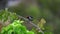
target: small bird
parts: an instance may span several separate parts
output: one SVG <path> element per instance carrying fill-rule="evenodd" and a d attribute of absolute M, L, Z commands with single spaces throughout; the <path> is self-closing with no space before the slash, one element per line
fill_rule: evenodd
<path fill-rule="evenodd" d="M 33 21 L 33 17 L 31 16 L 27 16 L 27 19 L 31 21 Z"/>

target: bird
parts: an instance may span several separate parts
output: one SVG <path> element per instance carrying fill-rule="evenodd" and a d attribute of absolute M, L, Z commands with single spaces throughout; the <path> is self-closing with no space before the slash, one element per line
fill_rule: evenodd
<path fill-rule="evenodd" d="M 27 16 L 27 19 L 31 21 L 33 21 L 33 17 L 31 16 Z"/>

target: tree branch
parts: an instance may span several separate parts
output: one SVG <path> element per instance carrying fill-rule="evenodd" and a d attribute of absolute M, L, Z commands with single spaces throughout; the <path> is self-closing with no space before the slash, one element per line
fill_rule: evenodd
<path fill-rule="evenodd" d="M 42 29 L 30 21 L 26 18 L 23 17 L 19 15 L 18 16 L 17 14 L 18 18 L 22 19 L 28 23 L 29 23 L 34 26 L 37 30 L 43 34 L 45 33 L 41 30 Z"/>

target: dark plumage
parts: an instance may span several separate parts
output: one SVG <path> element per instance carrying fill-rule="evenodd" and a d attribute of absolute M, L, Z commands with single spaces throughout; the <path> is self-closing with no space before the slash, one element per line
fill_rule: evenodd
<path fill-rule="evenodd" d="M 31 21 L 33 20 L 33 17 L 31 16 L 27 16 L 27 19 Z"/>

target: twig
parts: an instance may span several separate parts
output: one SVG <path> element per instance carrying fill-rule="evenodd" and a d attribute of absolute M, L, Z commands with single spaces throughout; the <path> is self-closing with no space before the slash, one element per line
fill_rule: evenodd
<path fill-rule="evenodd" d="M 45 33 L 41 30 L 42 29 L 30 21 L 26 18 L 23 17 L 19 15 L 17 15 L 18 17 L 24 20 L 32 25 L 38 30 L 40 31 L 38 32 L 41 32 L 43 34 Z"/>

